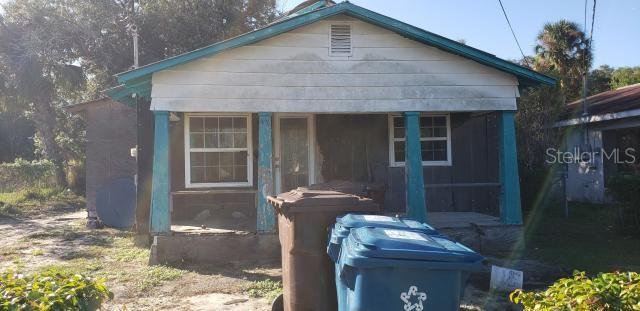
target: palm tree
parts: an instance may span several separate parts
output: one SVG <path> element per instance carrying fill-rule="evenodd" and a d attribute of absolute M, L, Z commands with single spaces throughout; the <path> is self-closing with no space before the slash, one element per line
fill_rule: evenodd
<path fill-rule="evenodd" d="M 590 41 L 586 36 L 577 23 L 571 22 L 563 19 L 557 22 L 545 24 L 542 31 L 537 35 L 537 44 L 535 48 L 536 56 L 534 63 L 534 69 L 547 72 L 554 72 L 559 76 L 562 89 L 566 94 L 568 99 L 573 99 L 579 96 L 581 88 L 580 84 L 583 76 L 591 66 L 592 60 L 591 46 Z"/>

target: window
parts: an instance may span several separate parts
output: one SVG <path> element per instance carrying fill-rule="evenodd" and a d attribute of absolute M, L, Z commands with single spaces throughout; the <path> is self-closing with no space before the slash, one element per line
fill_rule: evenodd
<path fill-rule="evenodd" d="M 422 165 L 451 165 L 450 130 L 449 115 L 429 115 L 420 115 L 420 133 Z M 404 117 L 400 115 L 390 115 L 389 120 L 390 146 L 390 162 L 392 166 L 403 166 L 405 161 L 405 130 Z"/>
<path fill-rule="evenodd" d="M 251 120 L 250 115 L 204 115 L 195 114 L 185 116 L 185 175 L 186 187 L 215 187 L 252 186 L 251 131 Z"/>
<path fill-rule="evenodd" d="M 351 25 L 347 24 L 343 24 L 339 25 L 330 25 L 330 56 L 350 56 L 352 48 L 351 41 Z"/>

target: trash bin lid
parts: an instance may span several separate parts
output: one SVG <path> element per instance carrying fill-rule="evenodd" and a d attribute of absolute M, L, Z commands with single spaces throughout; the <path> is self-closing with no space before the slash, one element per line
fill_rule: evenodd
<path fill-rule="evenodd" d="M 483 259 L 483 257 L 465 246 L 459 243 L 440 236 L 430 236 L 422 232 L 384 228 L 362 227 L 364 228 L 352 229 L 349 238 L 350 243 L 356 246 L 354 250 L 358 256 L 374 258 L 450 262 L 475 262 Z"/>
<path fill-rule="evenodd" d="M 382 228 L 393 228 L 402 229 L 419 230 L 431 235 L 432 234 L 440 234 L 434 228 L 428 225 L 412 219 L 406 218 L 401 219 L 397 217 L 387 216 L 382 215 L 360 214 L 350 213 L 336 219 L 336 225 L 345 229 L 358 228 L 368 226 Z"/>
<path fill-rule="evenodd" d="M 332 190 L 322 190 L 299 187 L 299 188 L 280 194 L 276 197 L 268 197 L 269 202 L 277 209 L 285 209 L 289 212 L 322 211 L 354 210 L 356 207 L 358 211 L 367 212 L 374 212 L 379 210 L 379 206 L 370 199 L 361 197 Z"/>

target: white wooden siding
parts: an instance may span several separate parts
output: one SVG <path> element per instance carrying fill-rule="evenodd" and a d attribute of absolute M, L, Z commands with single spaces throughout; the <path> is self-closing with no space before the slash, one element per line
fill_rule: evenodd
<path fill-rule="evenodd" d="M 221 111 L 330 112 L 440 111 L 515 110 L 515 99 L 518 95 L 516 77 L 472 61 L 408 39 L 384 29 L 349 17 L 341 16 L 312 24 L 260 42 L 228 51 L 158 72 L 153 75 L 152 109 L 176 111 Z M 329 33 L 332 20 L 346 21 L 352 25 L 353 52 L 351 56 L 334 57 L 329 55 Z"/>

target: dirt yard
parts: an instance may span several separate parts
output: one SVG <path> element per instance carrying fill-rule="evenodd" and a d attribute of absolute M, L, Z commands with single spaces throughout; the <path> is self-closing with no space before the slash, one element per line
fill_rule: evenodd
<path fill-rule="evenodd" d="M 149 250 L 147 241 L 127 231 L 108 229 L 89 230 L 85 226 L 85 212 L 78 208 L 63 207 L 14 217 L 0 216 L 0 271 L 14 271 L 26 274 L 49 269 L 76 273 L 103 278 L 116 297 L 105 305 L 105 310 L 271 310 L 271 301 L 281 290 L 281 271 L 278 262 L 247 262 L 205 267 L 201 266 L 189 266 L 173 267 L 148 265 Z M 487 271 L 473 277 L 466 289 L 460 310 L 516 310 L 515 306 L 507 301 L 508 294 L 490 292 L 488 288 L 489 279 Z M 563 271 L 554 271 L 552 279 L 548 277 L 550 267 L 533 260 L 518 260 L 514 266 L 498 259 L 491 258 L 491 263 L 503 266 L 511 266 L 524 271 L 529 283 L 547 284 Z"/>
<path fill-rule="evenodd" d="M 24 273 L 53 269 L 105 278 L 108 285 L 116 297 L 105 306 L 107 310 L 270 310 L 271 300 L 280 285 L 280 270 L 278 264 L 266 262 L 234 264 L 212 267 L 183 267 L 147 266 L 149 252 L 144 242 L 129 232 L 111 229 L 90 230 L 85 228 L 85 211 L 65 211 L 53 215 L 16 218 L 0 217 L 0 270 Z"/>

